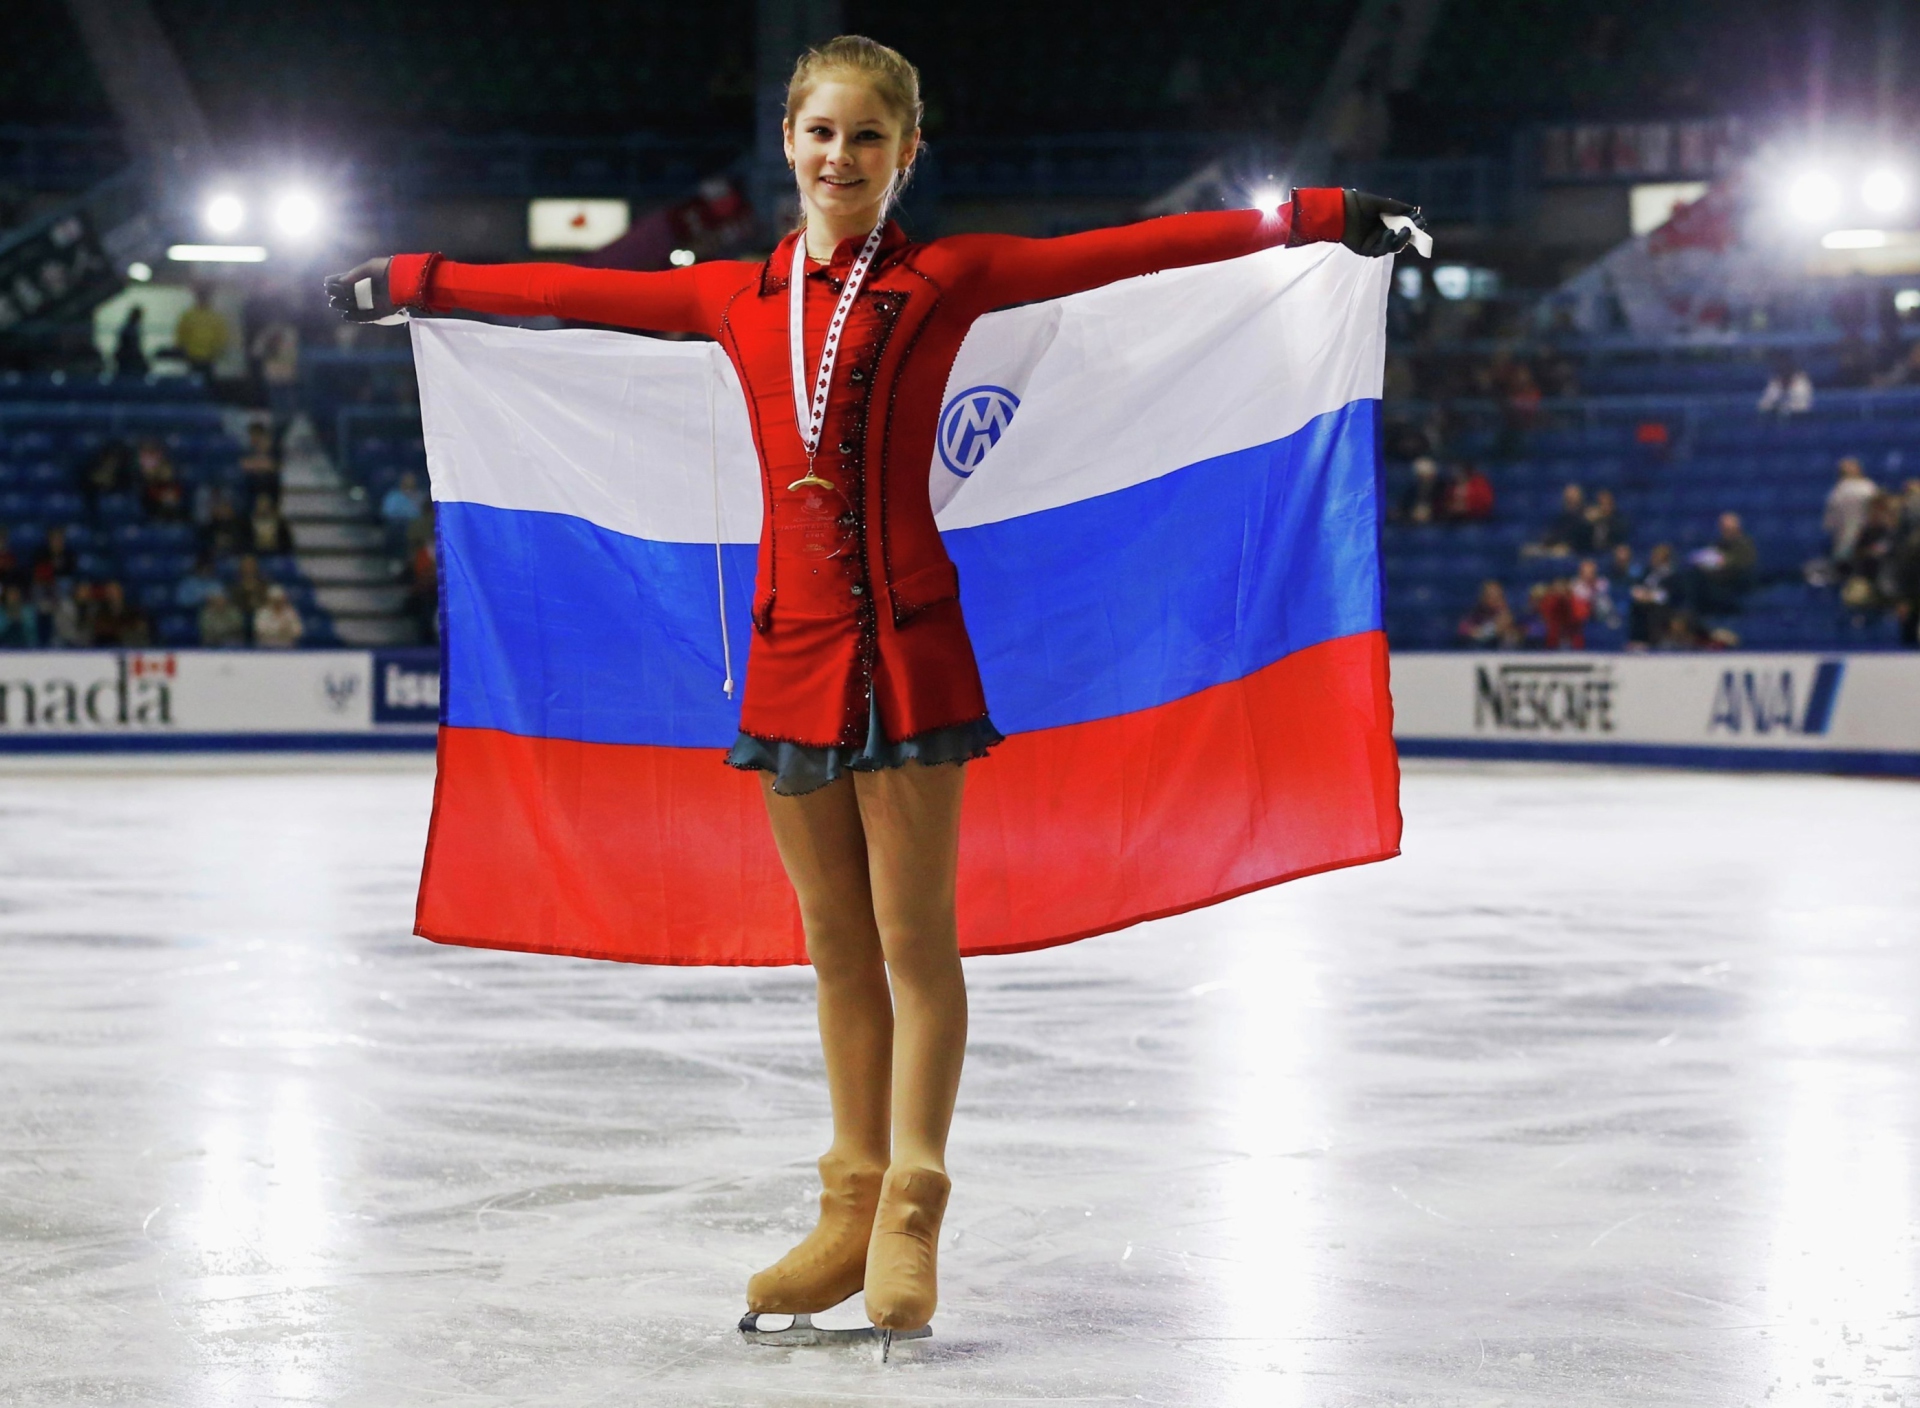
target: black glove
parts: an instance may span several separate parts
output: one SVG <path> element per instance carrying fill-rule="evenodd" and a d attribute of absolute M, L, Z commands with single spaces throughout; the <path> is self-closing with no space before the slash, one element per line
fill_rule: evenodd
<path fill-rule="evenodd" d="M 1360 255 L 1376 258 L 1396 254 L 1412 241 L 1412 230 L 1391 230 L 1383 224 L 1380 217 L 1384 215 L 1408 216 L 1421 231 L 1427 228 L 1420 208 L 1398 200 L 1373 195 L 1348 188 L 1344 190 L 1345 204 L 1345 223 L 1342 244 Z"/>
<path fill-rule="evenodd" d="M 347 272 L 326 277 L 324 286 L 329 306 L 349 322 L 372 323 L 395 317 L 399 311 L 390 300 L 388 278 L 389 258 L 383 257 L 366 261 Z M 1350 205 L 1347 225 L 1351 230 L 1353 218 Z"/>

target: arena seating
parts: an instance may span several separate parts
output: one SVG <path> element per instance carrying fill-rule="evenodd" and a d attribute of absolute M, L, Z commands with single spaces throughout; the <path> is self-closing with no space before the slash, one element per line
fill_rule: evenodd
<path fill-rule="evenodd" d="M 241 489 L 239 419 L 234 411 L 208 400 L 198 384 L 184 378 L 157 378 L 142 382 L 15 375 L 0 380 L 0 520 L 16 558 L 27 562 L 54 526 L 62 527 L 77 556 L 78 578 L 91 582 L 121 581 L 131 602 L 147 614 L 156 646 L 191 646 L 199 639 L 194 615 L 175 608 L 175 589 L 196 563 L 197 530 L 192 522 L 150 522 L 136 492 L 102 494 L 91 505 L 80 487 L 80 469 L 112 441 L 157 440 L 165 449 L 190 499 L 202 486 Z M 259 557 L 262 575 L 283 585 L 304 619 L 306 645 L 338 644 L 335 630 L 292 554 Z M 238 559 L 229 558 L 215 565 L 229 581 L 238 571 Z"/>
<path fill-rule="evenodd" d="M 1495 515 L 1487 522 L 1427 525 L 1389 522 L 1383 540 L 1388 632 L 1400 648 L 1439 648 L 1456 643 L 1456 626 L 1485 578 L 1502 580 L 1518 611 L 1532 582 L 1571 575 L 1576 565 L 1569 557 L 1522 557 L 1557 511 L 1565 484 L 1612 491 L 1628 522 L 1637 556 L 1664 541 L 1682 552 L 1713 540 L 1721 512 L 1737 512 L 1760 552 L 1759 582 L 1739 613 L 1717 620 L 1752 648 L 1879 648 L 1897 644 L 1891 616 L 1844 610 L 1832 590 L 1807 585 L 1802 568 L 1826 549 L 1820 518 L 1839 458 L 1852 454 L 1885 489 L 1920 474 L 1920 392 L 1821 392 L 1812 413 L 1783 419 L 1758 414 L 1755 405 L 1759 377 L 1751 360 L 1725 359 L 1662 367 L 1655 374 L 1698 395 L 1589 396 L 1543 402 L 1533 427 L 1516 426 L 1491 402 L 1456 404 L 1451 410 L 1465 425 L 1444 446 L 1442 459 L 1480 462 L 1496 486 Z M 1645 367 L 1608 376 L 1584 369 L 1583 385 L 1645 387 Z M 1412 474 L 1405 462 L 1388 465 L 1388 495 L 1396 499 Z M 1589 647 L 1619 647 L 1623 633 L 1598 626 L 1586 632 Z M 1641 427 L 1665 426 L 1666 445 L 1641 443 Z M 1710 395 L 1703 389 L 1731 384 L 1743 390 Z"/>

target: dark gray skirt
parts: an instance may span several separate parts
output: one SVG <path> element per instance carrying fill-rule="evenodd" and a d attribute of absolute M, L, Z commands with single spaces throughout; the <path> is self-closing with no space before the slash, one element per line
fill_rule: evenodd
<path fill-rule="evenodd" d="M 1005 740 L 988 718 L 932 730 L 898 742 L 886 740 L 875 704 L 870 703 L 868 735 L 863 745 L 819 747 L 762 739 L 742 731 L 726 756 L 728 766 L 773 773 L 773 790 L 780 795 L 801 795 L 821 788 L 851 771 L 876 771 L 915 762 L 925 765 L 960 763 L 984 757 L 990 748 Z"/>

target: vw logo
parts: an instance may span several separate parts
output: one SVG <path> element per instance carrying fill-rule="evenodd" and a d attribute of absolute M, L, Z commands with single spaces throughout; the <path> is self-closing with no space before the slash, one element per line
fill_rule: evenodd
<path fill-rule="evenodd" d="M 939 427 L 938 446 L 942 461 L 951 472 L 962 478 L 969 477 L 989 451 L 998 443 L 1020 404 L 1019 398 L 1005 388 L 981 384 L 956 393 L 943 410 Z"/>

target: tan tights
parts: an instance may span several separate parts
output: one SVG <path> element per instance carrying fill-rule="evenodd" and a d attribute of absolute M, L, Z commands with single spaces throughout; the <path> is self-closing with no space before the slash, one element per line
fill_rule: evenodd
<path fill-rule="evenodd" d="M 955 903 L 963 765 L 906 766 L 854 774 L 803 796 L 778 796 L 763 775 L 763 790 L 776 844 L 799 901 L 809 956 L 816 972 L 818 1013 L 834 1122 L 833 1151 L 862 1164 L 915 1166 L 945 1172 L 945 1148 L 958 1088 L 967 1034 L 967 998 L 957 946 Z"/>

